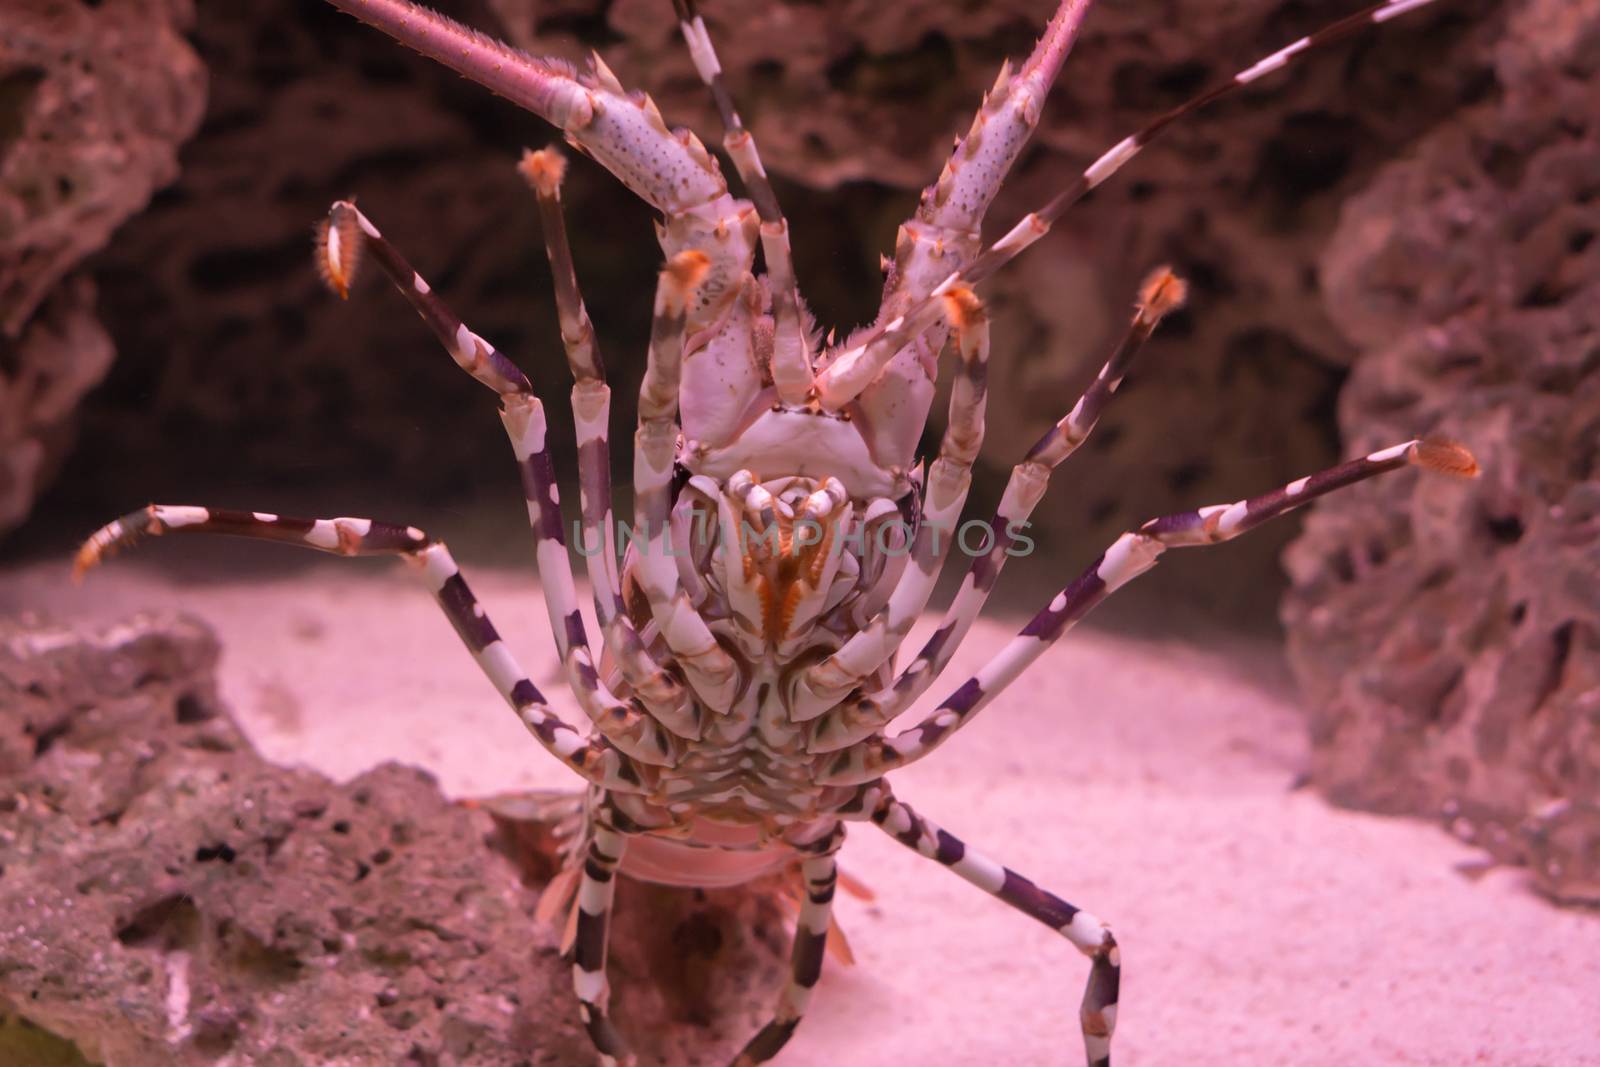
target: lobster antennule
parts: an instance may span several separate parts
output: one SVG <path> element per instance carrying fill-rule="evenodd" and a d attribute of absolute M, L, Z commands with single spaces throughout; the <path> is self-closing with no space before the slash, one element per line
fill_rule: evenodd
<path fill-rule="evenodd" d="M 725 131 L 723 143 L 760 218 L 760 239 L 766 261 L 774 322 L 774 341 L 770 363 L 772 379 L 782 402 L 792 405 L 802 404 L 809 396 L 814 384 L 811 343 L 807 333 L 790 246 L 789 229 L 751 132 L 744 124 L 723 77 L 720 63 L 708 30 L 693 0 L 673 0 L 682 36 L 688 46 L 694 66 L 713 97 Z"/>

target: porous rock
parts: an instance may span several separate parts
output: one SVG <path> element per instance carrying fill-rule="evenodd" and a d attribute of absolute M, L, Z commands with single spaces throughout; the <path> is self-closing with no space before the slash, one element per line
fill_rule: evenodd
<path fill-rule="evenodd" d="M 1323 263 L 1329 315 L 1364 352 L 1339 403 L 1340 426 L 1354 453 L 1429 431 L 1461 439 L 1476 452 L 1485 473 L 1468 488 L 1414 475 L 1378 480 L 1320 503 L 1286 558 L 1294 585 L 1282 608 L 1293 666 L 1312 703 L 1312 781 L 1340 804 L 1444 818 L 1452 830 L 1504 862 L 1528 863 L 1538 887 L 1559 900 L 1600 903 L 1600 243 L 1600 3 L 1528 0 L 1509 7 L 1504 36 L 1494 47 L 1496 92 L 1379 174 L 1369 189 L 1348 203 Z"/>
<path fill-rule="evenodd" d="M 308 770 L 274 766 L 257 755 L 217 699 L 213 674 L 219 648 L 209 629 L 190 616 L 146 615 L 88 634 L 29 620 L 6 622 L 0 630 L 0 1012 L 0 1061 L 77 1053 L 107 1067 L 235 1063 L 272 1064 L 588 1065 L 595 1055 L 578 1024 L 569 969 L 559 957 L 559 931 L 532 918 L 538 889 L 553 867 L 479 809 L 448 802 L 426 772 L 389 763 L 341 785 Z M 751 893 L 678 894 L 623 882 L 613 949 L 618 1016 L 649 1050 L 645 1063 L 678 1064 L 709 1053 L 726 1059 L 775 993 L 786 937 L 774 902 Z"/>
<path fill-rule="evenodd" d="M 28 515 L 38 494 L 52 481 L 75 437 L 78 409 L 86 394 L 101 381 L 111 364 L 115 349 L 95 310 L 95 285 L 82 274 L 69 277 L 53 290 L 14 339 L 0 335 L 0 533 L 20 524 Z"/>
<path fill-rule="evenodd" d="M 110 365 L 111 343 L 95 317 L 93 288 L 84 277 L 62 284 L 86 257 L 106 244 L 114 230 L 177 174 L 177 149 L 198 128 L 205 95 L 205 71 L 182 35 L 193 16 L 191 0 L 114 0 L 92 4 L 69 0 L 7 0 L 0 35 L 0 533 L 22 522 L 73 442 L 77 406 Z"/>
<path fill-rule="evenodd" d="M 557 139 L 518 110 L 318 1 L 262 0 L 248 4 L 201 4 L 192 37 L 211 74 L 210 100 L 201 133 L 185 151 L 183 172 L 171 190 L 126 227 L 96 263 L 104 311 L 122 353 L 89 416 L 84 433 L 118 454 L 116 463 L 84 451 L 64 482 L 73 506 L 103 510 L 176 493 L 187 497 L 220 483 L 261 492 L 362 482 L 389 487 L 385 500 L 343 506 L 410 518 L 407 499 L 456 498 L 502 455 L 505 441 L 489 394 L 453 364 L 368 259 L 346 302 L 327 291 L 313 265 L 313 229 L 335 199 L 352 198 L 476 330 L 520 361 L 547 391 L 564 366 L 543 270 L 533 197 L 513 168 L 521 145 Z M 639 237 L 649 243 L 647 216 L 641 207 L 626 219 L 644 230 L 602 247 L 605 270 L 585 288 L 597 318 L 613 309 L 607 290 Z M 610 228 L 576 185 L 568 197 L 579 262 L 594 276 L 586 253 Z M 620 298 L 650 292 L 653 257 L 645 251 Z M 559 421 L 566 406 L 549 390 L 546 403 Z"/>

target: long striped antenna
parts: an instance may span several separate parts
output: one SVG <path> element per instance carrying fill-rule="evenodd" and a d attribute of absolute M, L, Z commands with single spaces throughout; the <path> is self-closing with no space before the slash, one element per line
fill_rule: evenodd
<path fill-rule="evenodd" d="M 973 286 L 989 277 L 1050 230 L 1051 226 L 1071 207 L 1130 161 L 1172 123 L 1288 65 L 1291 60 L 1345 39 L 1362 30 L 1430 4 L 1434 0 L 1388 0 L 1330 24 L 1271 53 L 1230 77 L 1167 111 L 1104 152 L 1070 184 L 1039 209 L 1031 212 L 963 269 L 951 274 L 931 295 L 904 314 L 861 335 L 851 347 L 837 354 L 817 376 L 817 392 L 823 408 L 837 411 L 873 381 L 893 356 L 940 319 L 940 295 L 958 285 Z"/>

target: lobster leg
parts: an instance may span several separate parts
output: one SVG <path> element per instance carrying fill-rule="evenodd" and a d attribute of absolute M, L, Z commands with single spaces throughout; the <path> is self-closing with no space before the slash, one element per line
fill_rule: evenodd
<path fill-rule="evenodd" d="M 1025 626 L 1016 638 L 918 724 L 889 738 L 875 737 L 842 751 L 819 778 L 826 784 L 851 784 L 867 781 L 924 757 L 986 706 L 1065 632 L 1117 588 L 1151 568 L 1168 548 L 1218 544 L 1332 491 L 1408 465 L 1457 476 L 1475 477 L 1479 468 L 1469 452 L 1459 444 L 1437 440 L 1412 440 L 1304 477 L 1268 493 L 1229 504 L 1214 505 L 1149 520 L 1136 531 L 1123 534 L 1093 565 L 1067 586 Z"/>
<path fill-rule="evenodd" d="M 1153 273 L 1141 288 L 1138 308 L 1116 349 L 1070 412 L 1051 427 L 1013 469 L 1000 503 L 988 524 L 988 548 L 975 554 L 961 585 L 943 619 L 917 655 L 885 689 L 848 698 L 817 720 L 807 750 L 818 753 L 838 750 L 858 742 L 889 723 L 924 693 L 947 665 L 981 611 L 1030 514 L 1044 494 L 1052 471 L 1086 440 L 1107 403 L 1116 392 L 1138 352 L 1164 316 L 1183 303 L 1185 284 L 1164 267 Z"/>
<path fill-rule="evenodd" d="M 609 690 L 599 676 L 586 636 L 565 539 L 553 464 L 547 445 L 547 425 L 542 403 L 525 375 L 506 357 L 462 323 L 422 277 L 351 202 L 334 203 L 319 246 L 319 265 L 341 292 L 353 278 L 359 251 L 365 246 L 458 364 L 500 394 L 502 418 L 517 459 L 535 542 L 535 557 L 554 639 L 572 689 L 587 715 L 617 747 L 640 762 L 670 766 L 676 759 L 676 741 L 638 700 L 623 700 Z"/>
<path fill-rule="evenodd" d="M 670 259 L 658 281 L 647 366 L 640 393 L 633 468 L 636 520 L 642 524 L 644 539 L 634 560 L 636 572 L 662 636 L 705 705 L 721 709 L 729 708 L 739 679 L 738 669 L 694 607 L 679 581 L 677 562 L 671 538 L 672 484 L 679 433 L 677 415 L 687 305 L 706 274 L 706 257 L 687 251 Z"/>
<path fill-rule="evenodd" d="M 628 842 L 627 833 L 611 823 L 621 815 L 602 804 L 592 821 L 578 889 L 573 975 L 582 1021 L 606 1067 L 629 1067 L 638 1061 L 608 1013 L 610 991 L 606 975 L 608 938 L 616 878 Z M 823 965 L 838 874 L 835 857 L 845 837 L 843 826 L 837 823 L 831 831 L 813 844 L 797 846 L 804 856 L 801 864 L 806 893 L 797 922 L 791 958 L 791 974 L 780 995 L 773 1019 L 760 1029 L 735 1058 L 732 1067 L 750 1067 L 770 1061 L 790 1039 L 807 1007 Z"/>
<path fill-rule="evenodd" d="M 78 578 L 106 556 L 147 536 L 172 532 L 231 535 L 302 546 L 344 556 L 399 556 L 410 562 L 488 678 L 542 745 L 587 780 L 621 792 L 642 792 L 639 775 L 631 762 L 604 740 L 588 740 L 554 714 L 512 654 L 466 584 L 444 543 L 417 529 L 360 518 L 305 519 L 270 514 L 185 506 L 152 505 L 117 519 L 89 537 L 77 554 L 73 571 Z"/>
<path fill-rule="evenodd" d="M 970 482 L 971 469 L 980 450 L 985 428 L 986 370 L 989 351 L 989 324 L 985 309 L 970 289 L 955 289 L 946 295 L 945 310 L 956 334 L 962 367 L 952 387 L 947 428 L 928 475 L 923 514 L 909 561 L 883 610 L 831 655 L 803 671 L 791 691 L 790 714 L 797 721 L 807 721 L 837 706 L 843 697 L 892 658 L 925 607 L 954 540 Z"/>
<path fill-rule="evenodd" d="M 579 1002 L 580 1017 L 605 1067 L 632 1067 L 638 1061 L 608 1015 L 609 987 L 606 976 L 607 946 L 616 875 L 626 847 L 626 837 L 606 822 L 602 813 L 592 821 L 589 841 L 579 884 L 573 970 L 574 986 Z"/>
<path fill-rule="evenodd" d="M 1110 1067 L 1110 1042 L 1115 1026 L 1121 969 L 1119 948 L 1109 928 L 1094 916 L 1065 901 L 1008 868 L 994 862 L 886 793 L 870 817 L 880 828 L 902 844 L 947 867 L 967 881 L 1033 919 L 1054 929 L 1092 960 L 1090 974 L 1080 1008 L 1080 1020 L 1089 1067 Z"/>
<path fill-rule="evenodd" d="M 519 169 L 536 192 L 553 277 L 561 334 L 574 380 L 571 396 L 578 446 L 582 543 L 596 612 L 607 649 L 615 656 L 625 680 L 655 718 L 681 738 L 699 737 L 698 714 L 690 693 L 649 654 L 624 609 L 618 580 L 610 471 L 609 427 L 610 395 L 603 362 L 579 287 L 560 203 L 560 188 L 566 161 L 552 148 L 525 154 Z"/>
<path fill-rule="evenodd" d="M 806 1011 L 823 966 L 838 875 L 835 856 L 844 839 L 844 828 L 840 825 L 816 844 L 804 848 L 806 855 L 801 864 L 806 896 L 801 905 L 793 941 L 790 977 L 780 995 L 775 1015 L 744 1047 L 733 1062 L 732 1067 L 754 1067 L 772 1060 L 790 1039 Z"/>
<path fill-rule="evenodd" d="M 673 0 L 681 30 L 697 70 L 713 96 L 725 129 L 724 144 L 758 212 L 762 245 L 773 306 L 775 328 L 771 364 L 772 379 L 782 402 L 794 405 L 804 403 L 812 386 L 810 342 L 804 331 L 790 245 L 789 229 L 750 132 L 744 125 L 725 84 L 711 38 L 693 0 Z"/>
<path fill-rule="evenodd" d="M 837 410 L 864 391 L 908 347 L 939 323 L 940 311 L 936 297 L 956 285 L 976 286 L 1041 237 L 1076 202 L 1115 173 L 1171 123 L 1285 66 L 1291 59 L 1428 4 L 1433 0 L 1389 0 L 1337 21 L 1270 54 L 1222 82 L 1164 113 L 1102 154 L 1070 184 L 1040 209 L 1027 215 L 1006 234 L 969 263 L 956 269 L 895 317 L 851 338 L 817 376 L 818 397 L 827 410 Z"/>

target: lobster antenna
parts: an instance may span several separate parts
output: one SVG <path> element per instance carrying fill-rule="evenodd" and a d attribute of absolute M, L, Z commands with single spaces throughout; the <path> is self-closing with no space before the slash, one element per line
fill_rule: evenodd
<path fill-rule="evenodd" d="M 939 320 L 942 293 L 957 285 L 974 285 L 986 279 L 1045 234 L 1068 209 L 1128 163 L 1143 148 L 1174 122 L 1288 65 L 1290 60 L 1333 44 L 1367 28 L 1425 6 L 1434 0 L 1388 0 L 1329 24 L 1273 52 L 1232 76 L 1165 112 L 1100 155 L 1076 179 L 1039 209 L 1030 213 L 962 269 L 951 274 L 929 297 L 886 325 L 868 330 L 848 349 L 838 354 L 817 377 L 818 395 L 824 409 L 838 410 L 870 384 L 894 355 Z"/>

